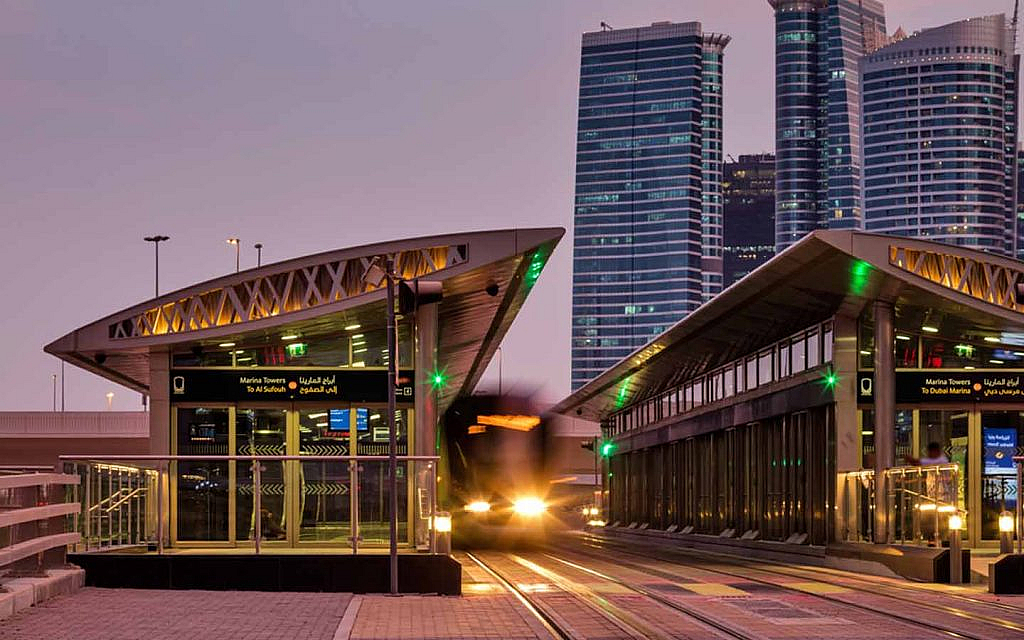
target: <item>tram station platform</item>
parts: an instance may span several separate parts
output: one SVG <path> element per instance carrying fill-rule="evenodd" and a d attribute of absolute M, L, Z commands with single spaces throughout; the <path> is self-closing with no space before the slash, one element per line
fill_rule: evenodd
<path fill-rule="evenodd" d="M 160 554 L 139 549 L 131 549 L 69 554 L 68 560 L 86 571 L 86 586 L 109 588 L 162 589 L 189 589 L 235 591 L 385 593 L 389 591 L 389 556 L 386 549 L 351 554 L 328 550 L 282 549 L 264 551 L 257 555 L 250 550 L 234 549 L 172 549 Z M 399 593 L 432 593 L 444 595 L 461 595 L 461 566 L 448 555 L 410 552 L 399 554 Z"/>

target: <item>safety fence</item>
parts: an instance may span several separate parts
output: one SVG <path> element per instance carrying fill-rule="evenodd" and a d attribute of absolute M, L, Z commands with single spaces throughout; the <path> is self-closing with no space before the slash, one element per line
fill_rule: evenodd
<path fill-rule="evenodd" d="M 80 506 L 72 516 L 72 529 L 82 535 L 76 550 L 93 551 L 128 546 L 144 546 L 161 554 L 170 542 L 183 546 L 219 546 L 250 547 L 259 554 L 266 543 L 278 548 L 311 545 L 345 548 L 356 554 L 361 547 L 387 546 L 390 542 L 388 497 L 393 486 L 399 497 L 399 542 L 432 553 L 438 551 L 437 533 L 447 533 L 448 521 L 436 512 L 437 456 L 397 456 L 396 482 L 390 483 L 387 456 L 247 455 L 146 455 L 142 456 L 60 456 L 64 471 L 79 480 L 70 497 Z"/>
<path fill-rule="evenodd" d="M 966 516 L 963 500 L 962 476 L 958 464 L 893 467 L 885 471 L 884 482 L 880 489 L 874 469 L 838 473 L 837 485 L 839 490 L 837 536 L 840 541 L 875 541 L 881 538 L 890 543 L 940 546 L 948 538 L 950 529 L 962 529 Z M 885 513 L 876 518 L 876 493 L 884 490 Z M 875 527 L 884 527 L 884 536 L 876 536 Z"/>
<path fill-rule="evenodd" d="M 62 567 L 65 563 L 67 546 L 78 542 L 80 536 L 68 523 L 68 518 L 78 511 L 80 505 L 67 499 L 79 480 L 77 476 L 57 473 L 0 473 L 0 575 L 12 573 L 39 574 L 49 568 Z"/>

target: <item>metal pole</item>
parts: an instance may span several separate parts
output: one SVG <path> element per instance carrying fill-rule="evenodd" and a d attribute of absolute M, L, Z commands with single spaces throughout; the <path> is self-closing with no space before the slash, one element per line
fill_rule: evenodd
<path fill-rule="evenodd" d="M 430 553 L 437 553 L 435 524 L 436 510 L 436 497 L 437 471 L 433 462 L 428 462 L 429 477 L 430 485 L 428 493 L 429 495 L 429 549 Z"/>
<path fill-rule="evenodd" d="M 349 460 L 350 504 L 350 521 L 352 552 L 355 556 L 358 551 L 359 527 L 359 498 L 358 475 L 358 462 L 355 460 Z"/>
<path fill-rule="evenodd" d="M 950 584 L 960 584 L 963 582 L 962 573 L 962 566 L 961 533 L 960 529 L 949 528 L 950 577 Z"/>
<path fill-rule="evenodd" d="M 52 411 L 56 413 L 57 391 L 57 374 L 52 374 L 52 396 L 53 394 L 52 403 Z"/>
<path fill-rule="evenodd" d="M 155 255 L 155 282 L 154 297 L 159 297 L 159 241 L 154 241 Z"/>
<path fill-rule="evenodd" d="M 158 465 L 157 470 L 158 474 L 157 481 L 157 549 L 158 555 L 163 555 L 164 539 L 163 533 L 164 526 L 163 494 L 163 476 L 164 474 L 163 465 Z"/>
<path fill-rule="evenodd" d="M 396 326 L 393 260 L 389 255 L 386 260 L 387 314 L 388 366 L 388 382 L 387 386 L 388 400 L 388 428 L 389 434 L 388 467 L 389 471 L 388 484 L 390 508 L 389 520 L 390 593 L 395 596 L 398 592 L 398 568 L 397 531 L 398 509 L 397 486 L 397 431 L 395 417 L 395 399 L 398 356 L 396 346 Z"/>
<path fill-rule="evenodd" d="M 255 554 L 260 554 L 262 531 L 262 511 L 261 488 L 261 465 L 260 461 L 254 459 L 252 463 L 253 485 L 253 508 L 255 515 L 254 534 Z"/>
<path fill-rule="evenodd" d="M 65 395 L 64 391 L 65 387 L 64 378 L 64 360 L 61 360 L 61 412 L 65 412 Z"/>
<path fill-rule="evenodd" d="M 1017 489 L 1017 498 L 1015 504 L 1016 518 L 1017 554 L 1022 554 L 1022 529 L 1024 529 L 1024 511 L 1022 511 L 1021 494 L 1022 481 L 1024 481 L 1024 463 L 1018 461 L 1016 465 Z"/>

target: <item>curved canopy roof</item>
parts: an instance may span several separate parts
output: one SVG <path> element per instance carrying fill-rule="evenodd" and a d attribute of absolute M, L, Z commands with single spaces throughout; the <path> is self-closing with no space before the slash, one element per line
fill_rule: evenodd
<path fill-rule="evenodd" d="M 385 291 L 367 272 L 390 255 L 400 276 L 406 279 L 422 278 L 443 282 L 444 299 L 439 303 L 438 361 L 444 365 L 449 382 L 440 403 L 473 389 L 562 235 L 563 228 L 532 228 L 431 236 L 341 249 L 283 261 L 209 280 L 140 303 L 79 328 L 47 345 L 45 351 L 80 367 L 144 393 L 148 391 L 151 356 L 170 352 L 213 346 L 224 341 L 251 341 L 293 332 L 310 335 L 334 332 L 356 322 L 368 327 L 385 325 Z"/>
<path fill-rule="evenodd" d="M 989 337 L 1024 332 L 1024 309 L 1014 300 L 1014 284 L 1023 277 L 1024 263 L 971 249 L 914 239 L 849 231 L 818 231 L 811 233 L 709 301 L 650 342 L 585 385 L 553 407 L 552 412 L 599 420 L 627 405 L 656 394 L 839 313 L 855 317 L 874 299 L 886 299 L 897 304 L 897 327 L 915 331 L 924 323 L 943 327 L 943 332 Z"/>

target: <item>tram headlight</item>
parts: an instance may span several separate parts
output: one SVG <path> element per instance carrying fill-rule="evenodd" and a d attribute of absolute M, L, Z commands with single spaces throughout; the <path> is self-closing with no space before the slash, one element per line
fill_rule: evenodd
<path fill-rule="evenodd" d="M 529 517 L 536 517 L 541 515 L 547 510 L 547 506 L 541 498 L 533 497 L 524 497 L 516 500 L 513 504 L 513 510 L 517 515 Z"/>
<path fill-rule="evenodd" d="M 481 500 L 469 502 L 466 506 L 465 504 L 464 510 L 471 513 L 484 513 L 491 510 L 491 506 L 489 502 Z"/>

